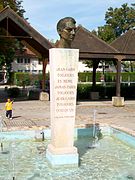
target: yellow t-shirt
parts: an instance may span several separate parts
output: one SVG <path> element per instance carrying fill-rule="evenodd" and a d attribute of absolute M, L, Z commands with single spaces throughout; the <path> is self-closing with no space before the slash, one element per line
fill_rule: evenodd
<path fill-rule="evenodd" d="M 13 102 L 7 102 L 5 106 L 6 111 L 11 110 L 12 110 L 12 106 Z"/>

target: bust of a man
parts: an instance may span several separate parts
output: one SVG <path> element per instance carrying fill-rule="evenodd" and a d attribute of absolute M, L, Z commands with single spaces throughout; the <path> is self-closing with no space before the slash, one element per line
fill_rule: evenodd
<path fill-rule="evenodd" d="M 60 37 L 60 40 L 57 42 L 56 47 L 61 48 L 71 48 L 71 43 L 73 40 L 75 36 L 76 24 L 76 20 L 75 22 L 74 18 L 70 17 L 66 17 L 62 19 L 57 23 L 57 31 Z"/>

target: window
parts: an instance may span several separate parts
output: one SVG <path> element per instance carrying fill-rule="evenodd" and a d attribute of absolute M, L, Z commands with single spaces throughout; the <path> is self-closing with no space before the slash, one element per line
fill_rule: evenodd
<path fill-rule="evenodd" d="M 25 72 L 30 72 L 30 70 L 25 70 Z"/>
<path fill-rule="evenodd" d="M 39 73 L 42 73 L 42 70 L 39 70 Z"/>
<path fill-rule="evenodd" d="M 24 62 L 28 64 L 29 62 L 30 64 L 30 58 L 26 58 L 25 57 Z"/>
<path fill-rule="evenodd" d="M 36 70 L 32 70 L 33 73 L 36 73 L 38 71 Z"/>
<path fill-rule="evenodd" d="M 23 70 L 18 70 L 18 72 L 23 72 Z"/>
<path fill-rule="evenodd" d="M 23 58 L 17 58 L 17 63 L 23 63 Z"/>

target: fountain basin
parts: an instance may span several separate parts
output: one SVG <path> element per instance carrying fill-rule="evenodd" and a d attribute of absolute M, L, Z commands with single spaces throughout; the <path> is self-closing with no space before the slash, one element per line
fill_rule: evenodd
<path fill-rule="evenodd" d="M 5 154 L 0 153 L 0 179 L 7 179 L 5 180 L 14 179 L 11 177 L 15 176 L 16 179 L 23 180 L 29 179 L 27 180 L 62 179 L 92 179 L 103 180 L 118 179 L 125 180 L 130 178 L 131 179 L 135 178 L 134 168 L 135 170 L 135 137 L 129 135 L 116 129 L 109 127 L 101 127 L 103 136 L 103 138 L 99 140 L 97 148 L 91 149 L 88 148 L 89 143 L 93 140 L 92 135 L 92 128 L 85 128 L 75 129 L 75 133 L 74 144 L 78 148 L 80 161 L 78 168 L 64 168 L 52 169 L 48 164 L 46 157 L 46 148 L 50 141 L 50 129 L 44 130 L 45 141 L 42 141 L 42 134 L 37 140 L 36 136 L 38 132 L 32 131 L 25 131 L 5 132 L 0 133 L 3 143 L 3 147 L 5 151 L 9 151 L 9 153 Z"/>

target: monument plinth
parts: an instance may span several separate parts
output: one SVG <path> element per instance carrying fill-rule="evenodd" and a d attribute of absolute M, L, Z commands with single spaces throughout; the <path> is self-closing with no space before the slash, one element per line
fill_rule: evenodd
<path fill-rule="evenodd" d="M 123 107 L 125 105 L 124 98 L 124 97 L 123 97 L 116 96 L 112 97 L 112 105 L 116 107 Z"/>
<path fill-rule="evenodd" d="M 77 149 L 74 145 L 74 129 L 76 109 L 76 96 L 78 76 L 78 67 L 79 51 L 80 50 L 76 49 L 54 48 L 50 50 L 50 68 L 51 66 L 50 75 L 50 101 L 51 123 L 51 142 L 48 146 L 46 156 L 48 160 L 53 167 L 58 166 L 78 166 L 78 154 Z"/>

